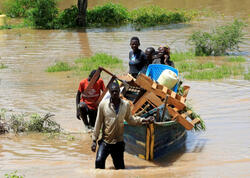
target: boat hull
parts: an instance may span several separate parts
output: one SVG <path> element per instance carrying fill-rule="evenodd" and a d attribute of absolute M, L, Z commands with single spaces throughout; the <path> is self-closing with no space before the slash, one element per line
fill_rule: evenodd
<path fill-rule="evenodd" d="M 161 122 L 148 125 L 138 126 L 131 126 L 125 123 L 124 130 L 124 140 L 126 144 L 126 151 L 131 154 L 136 155 L 143 159 L 148 160 L 154 160 L 158 158 L 162 157 L 166 155 L 171 151 L 176 150 L 180 148 L 185 144 L 186 136 L 186 130 L 183 126 L 178 123 L 173 121 L 167 122 Z"/>

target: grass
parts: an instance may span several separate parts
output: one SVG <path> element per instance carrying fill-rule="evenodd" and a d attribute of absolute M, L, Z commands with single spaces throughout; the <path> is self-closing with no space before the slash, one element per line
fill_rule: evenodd
<path fill-rule="evenodd" d="M 4 69 L 9 67 L 8 66 L 2 63 L 0 63 L 0 69 Z"/>
<path fill-rule="evenodd" d="M 174 23 L 179 23 L 186 22 L 191 20 L 195 17 L 199 15 L 198 11 L 191 10 L 187 11 L 182 9 L 178 9 L 174 11 L 170 11 L 166 9 L 158 7 L 159 6 L 147 6 L 149 7 L 144 7 L 136 9 L 130 12 L 129 17 L 129 21 L 133 24 L 143 26 L 147 26 L 164 25 Z"/>
<path fill-rule="evenodd" d="M 46 70 L 48 72 L 55 72 L 66 71 L 70 71 L 72 68 L 68 63 L 64 62 L 56 62 L 56 64 L 48 67 Z"/>
<path fill-rule="evenodd" d="M 230 76 L 234 76 L 243 75 L 245 70 L 243 66 L 241 65 L 236 65 L 232 66 L 222 65 L 221 67 L 217 67 L 213 70 L 196 71 L 192 71 L 188 74 L 185 75 L 186 80 L 187 79 L 196 80 L 207 80 L 218 79 L 229 78 Z"/>
<path fill-rule="evenodd" d="M 80 58 L 75 60 L 75 64 L 76 63 L 78 67 L 76 68 L 79 69 L 81 71 L 90 71 L 94 69 L 96 69 L 100 66 L 109 68 L 120 67 L 121 67 L 122 61 L 122 60 L 116 57 L 114 57 L 110 55 L 103 53 L 98 53 L 93 56 L 88 58 Z"/>
<path fill-rule="evenodd" d="M 182 76 L 187 79 L 194 80 L 207 80 L 218 79 L 229 78 L 233 76 L 244 76 L 244 80 L 249 80 L 249 72 L 245 74 L 245 68 L 242 66 L 245 64 L 239 64 L 246 62 L 245 58 L 241 56 L 233 57 L 227 57 L 226 60 L 227 62 L 223 64 L 219 63 L 215 60 L 206 61 L 202 60 L 195 56 L 194 52 L 190 51 L 186 52 L 175 52 L 171 54 L 171 58 L 175 63 L 175 65 L 181 75 Z"/>
<path fill-rule="evenodd" d="M 190 52 L 175 52 L 171 54 L 171 61 L 172 59 L 175 63 L 176 62 L 182 61 L 188 59 L 193 59 L 195 58 L 195 54 L 193 52 L 189 51 Z"/>
<path fill-rule="evenodd" d="M 75 60 L 75 64 L 74 66 L 70 66 L 68 63 L 64 62 L 58 62 L 54 65 L 53 66 L 49 66 L 46 70 L 48 72 L 53 72 L 68 71 L 73 70 L 78 72 L 80 71 L 84 71 L 88 72 L 101 66 L 101 67 L 110 68 L 108 69 L 117 67 L 118 68 L 122 68 L 122 60 L 116 57 L 103 53 L 96 53 L 96 54 L 90 57 L 87 57 L 79 58 Z"/>
<path fill-rule="evenodd" d="M 244 79 L 246 80 L 250 80 L 250 73 L 248 69 L 248 71 L 245 75 L 244 73 Z"/>
<path fill-rule="evenodd" d="M 4 178 L 23 178 L 23 176 L 17 174 L 17 170 L 9 174 L 6 173 L 4 176 L 6 177 Z"/>
<path fill-rule="evenodd" d="M 176 66 L 181 73 L 184 72 L 190 72 L 194 71 L 207 69 L 214 68 L 215 68 L 215 64 L 212 62 L 200 63 L 192 61 L 184 61 L 186 62 L 178 63 L 177 62 Z"/>
<path fill-rule="evenodd" d="M 246 62 L 246 58 L 245 58 L 241 56 L 236 56 L 238 57 L 231 57 L 226 59 L 230 62 Z"/>

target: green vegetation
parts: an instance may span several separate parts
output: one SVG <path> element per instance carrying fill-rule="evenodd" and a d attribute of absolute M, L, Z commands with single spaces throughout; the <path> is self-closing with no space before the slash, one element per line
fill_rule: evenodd
<path fill-rule="evenodd" d="M 245 25 L 244 23 L 236 19 L 233 23 L 218 27 L 211 32 L 207 32 L 197 31 L 192 34 L 190 38 L 190 43 L 194 45 L 195 47 L 195 54 L 198 56 L 204 56 L 215 55 L 213 56 L 225 55 L 226 51 L 229 50 L 236 50 L 239 48 L 238 44 L 242 43 L 243 37 L 243 28 Z"/>
<path fill-rule="evenodd" d="M 66 9 L 59 13 L 57 19 L 54 20 L 55 24 L 55 27 L 53 27 L 57 29 L 62 28 L 73 28 L 78 26 L 77 24 L 78 8 L 76 6 L 72 6 L 72 7 Z"/>
<path fill-rule="evenodd" d="M 6 15 L 13 18 L 20 17 L 27 17 L 27 11 L 36 6 L 36 0 L 5 0 L 4 3 L 4 11 Z"/>
<path fill-rule="evenodd" d="M 180 73 L 180 75 L 187 79 L 196 80 L 206 80 L 219 79 L 228 78 L 232 76 L 244 76 L 244 79 L 248 80 L 247 78 L 249 77 L 249 73 L 245 74 L 245 69 L 241 63 L 246 62 L 245 58 L 240 56 L 238 57 L 230 57 L 225 60 L 229 62 L 218 63 L 218 62 L 214 60 L 208 61 L 204 60 L 204 58 L 200 59 L 199 58 L 194 56 L 194 55 L 195 54 L 190 51 L 188 52 L 179 52 L 173 53 L 171 54 L 171 58 L 175 63 L 176 68 L 177 68 Z"/>
<path fill-rule="evenodd" d="M 186 61 L 187 62 L 180 63 L 178 64 L 178 68 L 179 72 L 190 72 L 198 70 L 202 70 L 211 68 L 215 68 L 215 64 L 212 62 L 201 63 L 196 62 Z"/>
<path fill-rule="evenodd" d="M 51 119 L 49 118 L 51 117 L 55 115 L 53 115 L 48 113 L 43 117 L 36 113 L 34 114 L 12 114 L 8 117 L 7 115 L 6 117 L 6 110 L 2 109 L 1 108 L 0 115 L 0 133 L 2 134 L 7 132 L 12 131 L 15 133 L 26 132 L 33 132 L 52 133 L 60 133 L 61 131 L 60 125 Z"/>
<path fill-rule="evenodd" d="M 17 170 L 9 174 L 5 174 L 5 176 L 4 174 L 5 178 L 23 178 L 23 176 L 17 174 Z"/>
<path fill-rule="evenodd" d="M 194 71 L 192 71 L 188 74 L 185 75 L 185 78 L 195 80 L 205 80 L 218 79 L 229 78 L 230 76 L 234 76 L 243 75 L 244 73 L 244 67 L 240 65 L 232 66 L 222 65 L 221 67 L 217 67 L 213 70 Z"/>
<path fill-rule="evenodd" d="M 201 118 L 199 114 L 196 113 L 193 109 L 193 108 L 190 103 L 187 103 L 186 111 L 189 110 L 193 111 L 192 112 L 190 116 L 190 117 L 192 120 L 196 118 L 199 118 L 200 120 L 200 122 L 196 124 L 195 123 L 194 130 L 197 131 L 205 131 L 206 129 L 205 123 L 203 119 Z"/>
<path fill-rule="evenodd" d="M 93 56 L 88 58 L 80 58 L 75 60 L 75 62 L 77 65 L 78 66 L 77 69 L 81 71 L 90 71 L 94 69 L 96 69 L 100 66 L 109 68 L 113 68 L 116 67 L 121 66 L 122 62 L 122 60 L 116 57 L 114 57 L 110 55 L 103 53 L 98 53 Z"/>
<path fill-rule="evenodd" d="M 150 6 L 146 7 L 140 8 L 134 10 L 130 12 L 129 17 L 129 21 L 133 24 L 143 26 L 147 26 L 164 25 L 174 23 L 178 23 L 185 22 L 189 21 L 194 18 L 194 17 L 199 15 L 198 11 L 192 11 L 194 10 L 187 11 L 182 9 L 174 10 L 176 11 L 171 11 L 155 6 Z"/>
<path fill-rule="evenodd" d="M 245 75 L 244 73 L 244 79 L 246 80 L 250 80 L 250 72 L 249 72 L 250 69 L 248 69 L 248 71 Z"/>
<path fill-rule="evenodd" d="M 95 56 L 80 58 L 75 60 L 75 64 L 74 66 L 70 66 L 68 63 L 64 62 L 56 63 L 58 64 L 48 67 L 47 72 L 55 72 L 72 70 L 72 69 L 76 71 L 86 71 L 88 72 L 94 69 L 96 69 L 100 66 L 108 68 L 121 67 L 122 67 L 122 60 L 116 57 L 103 53 L 98 53 L 94 55 Z"/>
<path fill-rule="evenodd" d="M 32 23 L 31 24 L 37 28 L 41 28 L 50 29 L 55 28 L 55 21 L 57 18 L 58 13 L 58 9 L 56 8 L 56 4 L 57 5 L 55 0 L 37 0 L 39 1 L 35 1 L 35 7 L 30 8 L 27 12 L 27 16 L 26 16 L 28 21 Z"/>
<path fill-rule="evenodd" d="M 128 20 L 129 13 L 127 9 L 121 5 L 117 4 L 114 4 L 110 2 L 106 4 L 105 4 L 102 6 L 97 6 L 92 9 L 87 11 L 87 22 L 88 26 L 111 26 L 125 24 L 129 21 Z"/>
<path fill-rule="evenodd" d="M 172 61 L 177 62 L 185 60 L 190 59 L 190 60 L 195 58 L 195 54 L 191 51 L 187 52 L 175 52 L 171 54 L 171 60 L 174 60 Z"/>
<path fill-rule="evenodd" d="M 9 67 L 8 66 L 2 63 L 0 63 L 0 69 L 4 69 Z"/>
<path fill-rule="evenodd" d="M 37 114 L 33 114 L 32 113 L 31 118 L 28 122 L 27 127 L 28 131 L 33 132 L 37 132 L 54 133 L 59 133 L 61 130 L 60 125 L 54 121 L 49 118 L 54 115 L 48 114 L 47 114 L 43 117 Z"/>
<path fill-rule="evenodd" d="M 70 71 L 72 68 L 68 63 L 64 62 L 56 62 L 56 64 L 47 68 L 46 71 L 49 72 L 53 72 L 66 71 Z"/>
<path fill-rule="evenodd" d="M 187 11 L 182 9 L 171 11 L 158 7 L 154 6 L 144 7 L 129 11 L 124 7 L 122 5 L 109 2 L 101 6 L 97 6 L 92 9 L 88 9 L 86 17 L 88 27 L 113 26 L 121 25 L 130 23 L 136 26 L 147 26 L 164 25 L 174 23 L 179 23 L 186 22 L 191 20 L 195 17 L 199 15 L 199 12 L 191 10 Z M 73 28 L 78 27 L 77 21 L 78 11 L 77 7 L 73 6 L 62 11 L 60 11 L 56 6 L 58 0 L 5 0 L 5 9 L 7 16 L 14 18 L 18 17 L 22 17 L 26 19 L 25 21 L 28 25 L 32 25 L 36 28 L 52 29 L 67 28 Z"/>
<path fill-rule="evenodd" d="M 236 57 L 231 57 L 226 59 L 230 62 L 246 62 L 246 59 L 244 57 L 240 56 Z"/>

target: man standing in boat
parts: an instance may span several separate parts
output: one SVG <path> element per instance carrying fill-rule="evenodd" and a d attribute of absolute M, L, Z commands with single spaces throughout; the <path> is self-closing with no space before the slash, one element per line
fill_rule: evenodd
<path fill-rule="evenodd" d="M 129 72 L 135 79 L 139 73 L 142 73 L 146 71 L 145 68 L 147 68 L 148 63 L 146 57 L 145 53 L 140 49 L 139 50 L 140 42 L 140 41 L 138 37 L 132 37 L 130 41 L 130 44 L 132 51 L 129 52 Z"/>
<path fill-rule="evenodd" d="M 97 70 L 93 70 L 89 75 L 89 77 L 85 79 L 80 82 L 76 97 L 76 117 L 80 120 L 82 119 L 83 122 L 86 127 L 90 128 L 92 127 L 93 128 L 95 124 L 97 112 L 97 108 L 96 104 L 95 104 L 99 97 L 100 97 L 101 91 L 104 91 L 105 89 L 104 83 L 102 79 L 100 78 L 98 79 L 91 89 L 86 92 L 87 91 L 85 91 L 88 86 L 90 81 L 94 75 L 96 71 Z M 89 121 L 87 117 L 87 115 L 89 117 Z"/>
<path fill-rule="evenodd" d="M 147 124 L 154 122 L 154 118 L 152 117 L 146 118 L 134 117 L 131 115 L 131 111 L 130 106 L 128 102 L 120 98 L 120 89 L 119 85 L 117 81 L 116 81 L 110 85 L 109 90 L 111 97 L 108 99 L 103 100 L 99 106 L 98 111 L 97 118 L 92 138 L 93 142 L 91 148 L 94 153 L 96 150 L 96 143 L 98 139 L 101 129 L 102 131 L 102 138 L 98 141 L 99 147 L 96 155 L 95 168 L 105 169 L 105 165 L 106 159 L 110 153 L 116 170 L 117 169 L 125 169 L 124 160 L 124 156 L 125 144 L 123 140 L 124 124 L 124 120 L 126 120 L 128 124 L 132 125 L 136 125 Z"/>

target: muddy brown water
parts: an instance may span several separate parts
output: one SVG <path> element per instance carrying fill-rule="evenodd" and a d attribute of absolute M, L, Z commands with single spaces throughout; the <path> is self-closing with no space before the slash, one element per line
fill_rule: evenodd
<path fill-rule="evenodd" d="M 55 114 L 54 119 L 61 124 L 62 128 L 78 138 L 74 142 L 67 139 L 50 139 L 39 134 L 28 134 L 18 135 L 8 134 L 0 136 L 0 177 L 4 177 L 4 174 L 18 170 L 18 174 L 28 177 L 108 177 L 118 178 L 127 177 L 230 177 L 250 177 L 250 96 L 250 82 L 245 80 L 233 79 L 218 81 L 185 81 L 185 85 L 190 85 L 191 89 L 188 97 L 193 106 L 206 122 L 207 131 L 202 133 L 189 132 L 185 147 L 173 153 L 169 156 L 153 162 L 148 162 L 126 153 L 125 158 L 126 170 L 113 170 L 112 160 L 108 157 L 106 170 L 94 170 L 95 154 L 90 151 L 91 140 L 90 134 L 86 133 L 82 123 L 75 118 L 75 96 L 79 81 L 83 76 L 79 76 L 73 73 L 67 72 L 52 74 L 43 71 L 57 61 L 67 61 L 71 63 L 79 56 L 89 56 L 97 52 L 105 52 L 119 57 L 124 60 L 126 69 L 129 46 L 129 40 L 131 36 L 139 36 L 141 40 L 141 48 L 144 49 L 149 46 L 156 47 L 167 42 L 173 50 L 186 50 L 190 47 L 185 42 L 193 30 L 201 29 L 206 30 L 211 27 L 239 16 L 249 18 L 249 1 L 196 1 L 146 1 L 141 0 L 134 3 L 130 1 L 118 1 L 130 9 L 148 4 L 154 4 L 169 8 L 179 7 L 190 8 L 202 8 L 207 7 L 226 14 L 225 19 L 215 18 L 208 18 L 201 21 L 192 22 L 191 25 L 182 24 L 150 28 L 136 31 L 129 27 L 79 30 L 34 30 L 28 29 L 0 30 L 0 63 L 6 64 L 9 68 L 0 70 L 0 107 L 12 110 L 19 113 L 30 112 L 35 112 L 43 114 L 50 112 Z M 249 62 L 250 43 L 249 28 L 247 28 L 244 43 L 240 48 Z M 76 2 L 72 1 L 62 1 L 60 7 L 65 8 Z M 102 4 L 104 1 L 91 1 L 88 6 L 92 7 L 97 4 Z"/>

